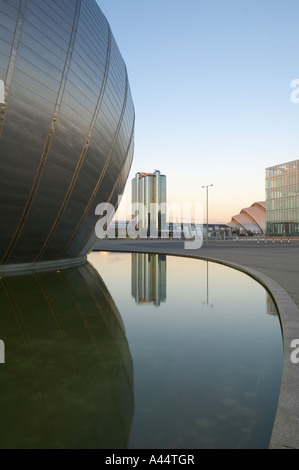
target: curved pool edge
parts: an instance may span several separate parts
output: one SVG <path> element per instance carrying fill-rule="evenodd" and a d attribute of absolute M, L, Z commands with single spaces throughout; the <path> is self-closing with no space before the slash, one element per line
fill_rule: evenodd
<path fill-rule="evenodd" d="M 161 249 L 146 247 L 139 247 L 130 245 L 126 248 L 123 244 L 121 247 L 113 246 L 109 246 L 109 249 L 97 250 L 102 251 L 125 253 L 138 252 L 143 253 L 160 254 L 190 258 L 213 262 L 227 266 L 240 271 L 250 276 L 262 285 L 272 296 L 277 308 L 281 327 L 283 344 L 283 364 L 282 377 L 278 404 L 271 437 L 269 445 L 269 449 L 299 449 L 299 404 L 298 400 L 299 384 L 299 364 L 292 363 L 291 358 L 291 354 L 294 349 L 290 347 L 292 340 L 299 338 L 299 309 L 287 291 L 271 278 L 255 269 L 237 263 L 212 256 L 206 256 L 197 252 L 192 254 L 169 248 Z"/>

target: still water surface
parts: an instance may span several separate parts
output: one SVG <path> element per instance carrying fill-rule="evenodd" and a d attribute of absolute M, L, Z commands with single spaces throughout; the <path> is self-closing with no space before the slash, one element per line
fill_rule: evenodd
<path fill-rule="evenodd" d="M 0 280 L 0 336 L 5 344 L 5 364 L 0 364 L 0 448 L 88 448 L 133 449 L 268 448 L 278 400 L 282 370 L 282 340 L 278 316 L 272 300 L 263 287 L 243 273 L 211 262 L 158 255 L 94 253 L 86 266 L 63 271 Z"/>

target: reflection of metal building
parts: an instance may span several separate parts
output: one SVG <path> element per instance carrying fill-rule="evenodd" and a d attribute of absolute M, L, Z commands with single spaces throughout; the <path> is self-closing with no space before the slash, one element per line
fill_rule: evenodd
<path fill-rule="evenodd" d="M 132 253 L 132 269 L 131 288 L 131 292 L 137 303 L 153 303 L 157 306 L 166 301 L 166 256 L 158 254 L 138 253 Z"/>
<path fill-rule="evenodd" d="M 0 448 L 82 448 L 123 449 L 127 447 L 134 408 L 133 387 L 133 364 L 122 320 L 113 300 L 99 275 L 89 263 L 81 267 L 55 272 L 7 278 L 0 280 L 0 332 L 6 348 L 6 364 L 0 368 L 0 433 L 1 437 Z"/>
<path fill-rule="evenodd" d="M 83 263 L 96 241 L 95 226 L 97 221 L 95 209 L 99 203 L 108 202 L 116 206 L 125 186 L 133 157 L 135 116 L 126 67 L 108 23 L 95 0 L 13 0 L 0 0 L 0 99 L 5 101 L 0 107 L 0 272 L 8 272 L 7 266 L 15 266 L 24 263 L 45 263 L 57 266 Z M 3 81 L 5 86 L 5 97 L 3 91 Z"/>

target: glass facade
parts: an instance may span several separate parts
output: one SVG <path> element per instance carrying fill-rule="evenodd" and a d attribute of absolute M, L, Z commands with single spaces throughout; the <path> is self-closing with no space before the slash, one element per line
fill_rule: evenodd
<path fill-rule="evenodd" d="M 95 208 L 99 203 L 108 202 L 116 206 L 119 197 L 123 192 L 133 159 L 135 113 L 125 64 L 106 19 L 95 0 L 0 0 L 0 80 L 5 84 L 5 101 L 0 107 L 0 264 L 5 265 L 76 258 L 87 254 L 97 240 L 94 229 L 96 223 Z"/>
<path fill-rule="evenodd" d="M 299 160 L 294 161 L 270 167 L 266 169 L 266 232 L 268 236 L 287 236 L 285 237 L 299 236 Z"/>
<path fill-rule="evenodd" d="M 137 217 L 137 224 L 139 228 L 146 228 L 148 232 L 151 227 L 154 233 L 155 232 L 159 234 L 163 225 L 166 221 L 166 176 L 161 174 L 157 169 L 154 173 L 137 173 L 135 177 L 132 181 L 132 204 L 140 204 Z M 135 217 L 135 212 L 132 216 Z"/>

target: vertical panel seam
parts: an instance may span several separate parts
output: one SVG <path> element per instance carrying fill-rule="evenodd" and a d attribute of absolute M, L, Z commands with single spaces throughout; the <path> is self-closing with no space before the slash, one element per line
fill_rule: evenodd
<path fill-rule="evenodd" d="M 114 137 L 112 144 L 105 163 L 99 178 L 94 189 L 89 201 L 81 217 L 73 234 L 68 243 L 64 249 L 61 253 L 58 259 L 61 259 L 72 243 L 78 232 L 86 216 L 89 211 L 93 201 L 97 193 L 108 168 L 110 161 L 120 130 L 122 124 L 127 102 L 128 92 L 128 81 L 127 70 L 126 73 L 126 83 L 125 96 L 123 105 L 122 110 L 119 121 Z"/>
<path fill-rule="evenodd" d="M 122 173 L 124 167 L 127 160 L 128 155 L 130 150 L 133 139 L 134 134 L 134 130 L 135 116 L 134 118 L 133 125 L 131 135 L 126 154 L 121 171 L 120 172 L 118 178 L 117 178 L 108 198 L 107 203 L 110 203 L 112 197 L 117 186 L 119 182 L 119 179 Z M 80 254 L 89 241 L 93 234 L 95 229 L 93 228 L 91 232 L 79 251 L 77 253 L 75 256 L 76 258 Z"/>
<path fill-rule="evenodd" d="M 43 151 L 30 192 L 21 217 L 18 224 L 11 241 L 1 262 L 3 264 L 8 261 L 17 242 L 21 234 L 25 224 L 37 192 L 51 145 L 55 130 L 62 100 L 65 88 L 75 42 L 76 38 L 81 6 L 81 0 L 76 0 L 76 4 L 72 30 L 67 53 L 58 93 L 51 122 L 45 142 Z"/>
<path fill-rule="evenodd" d="M 4 125 L 8 104 L 14 72 L 16 62 L 17 58 L 21 35 L 23 27 L 25 11 L 27 6 L 27 0 L 20 0 L 18 14 L 12 44 L 7 71 L 5 79 L 5 89 L 6 101 L 4 104 L 0 104 L 0 137 L 1 137 Z"/>
<path fill-rule="evenodd" d="M 98 99 L 91 122 L 84 145 L 75 169 L 73 176 L 58 214 L 54 222 L 46 240 L 43 245 L 35 260 L 37 263 L 43 255 L 47 248 L 60 222 L 66 208 L 68 204 L 77 181 L 86 156 L 90 143 L 93 131 L 98 117 L 105 92 L 108 79 L 110 63 L 111 45 L 111 30 L 108 24 L 108 42 L 107 49 L 105 70 L 101 88 Z"/>

